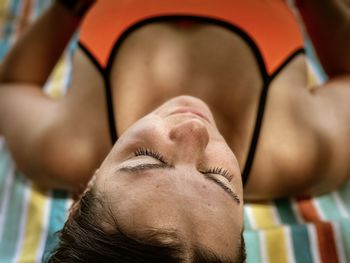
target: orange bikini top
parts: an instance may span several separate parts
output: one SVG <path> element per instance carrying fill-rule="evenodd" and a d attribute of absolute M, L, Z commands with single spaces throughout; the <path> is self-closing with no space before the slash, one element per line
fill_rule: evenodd
<path fill-rule="evenodd" d="M 284 0 L 172 0 L 99 0 L 89 13 L 83 22 L 80 35 L 80 42 L 90 53 L 100 65 L 102 68 L 106 68 L 111 52 L 115 44 L 122 35 L 125 32 L 136 24 L 152 18 L 168 16 L 192 16 L 209 18 L 230 24 L 244 32 L 253 42 L 257 48 L 264 62 L 268 74 L 272 73 L 295 51 L 303 46 L 302 34 L 296 21 Z"/>

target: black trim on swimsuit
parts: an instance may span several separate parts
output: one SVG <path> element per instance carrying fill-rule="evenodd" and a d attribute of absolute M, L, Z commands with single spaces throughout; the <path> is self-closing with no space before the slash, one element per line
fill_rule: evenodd
<path fill-rule="evenodd" d="M 305 53 L 304 48 L 300 48 L 295 51 L 269 76 L 264 60 L 258 47 L 255 42 L 246 32 L 232 24 L 218 19 L 198 16 L 182 15 L 169 15 L 167 16 L 160 16 L 143 20 L 126 29 L 116 41 L 109 56 L 106 69 L 103 68 L 89 51 L 81 42 L 79 45 L 97 67 L 102 74 L 105 80 L 105 85 L 110 133 L 112 143 L 114 144 L 118 138 L 114 116 L 111 84 L 110 81 L 110 75 L 115 57 L 122 43 L 131 32 L 147 24 L 155 22 L 173 21 L 174 19 L 194 19 L 209 23 L 215 24 L 226 28 L 230 30 L 235 34 L 240 36 L 247 44 L 251 49 L 255 56 L 261 75 L 263 81 L 263 85 L 260 96 L 256 118 L 251 141 L 247 157 L 242 174 L 242 181 L 244 186 L 247 183 L 254 159 L 259 139 L 263 119 L 265 111 L 266 103 L 270 84 L 286 65 L 290 63 L 297 55 Z"/>
<path fill-rule="evenodd" d="M 103 78 L 105 90 L 105 96 L 107 104 L 107 109 L 110 137 L 113 145 L 117 140 L 118 138 L 116 128 L 113 103 L 112 92 L 110 81 L 110 79 L 103 68 L 95 58 L 83 44 L 79 42 L 78 44 L 79 46 L 86 55 L 91 59 L 92 63 L 96 66 L 98 70 L 101 74 Z"/>
<path fill-rule="evenodd" d="M 285 62 L 282 63 L 276 71 L 275 71 L 264 85 L 261 92 L 258 108 L 254 129 L 246 161 L 242 174 L 242 181 L 244 186 L 247 183 L 249 176 L 253 163 L 258 142 L 260 135 L 262 123 L 265 111 L 268 92 L 270 87 L 270 85 L 275 78 L 294 58 L 300 54 L 304 54 L 305 53 L 304 49 L 298 49 L 292 53 Z"/>

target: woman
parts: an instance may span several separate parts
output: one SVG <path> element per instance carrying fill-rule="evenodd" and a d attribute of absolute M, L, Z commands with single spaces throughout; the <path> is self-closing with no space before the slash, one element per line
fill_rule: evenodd
<path fill-rule="evenodd" d="M 347 124 L 350 112 L 346 104 L 350 91 L 348 38 L 349 13 L 341 1 L 296 1 L 323 64 L 331 79 L 327 84 L 311 93 L 307 88 L 305 58 L 300 49 L 300 37 L 288 38 L 297 32 L 284 3 L 277 1 L 266 2 L 248 1 L 241 5 L 222 0 L 219 10 L 202 0 L 198 12 L 175 4 L 172 16 L 163 17 L 168 8 L 159 3 L 164 10 L 155 14 L 143 13 L 139 24 L 136 19 L 124 25 L 125 34 L 114 33 L 121 39 L 112 50 L 106 44 L 104 25 L 109 22 L 108 10 L 118 11 L 113 17 L 122 17 L 128 5 L 143 12 L 148 5 L 98 2 L 82 25 L 81 48 L 75 55 L 73 84 L 66 97 L 58 101 L 53 101 L 44 96 L 41 89 L 67 42 L 78 27 L 82 17 L 92 4 L 90 0 L 56 2 L 31 28 L 12 50 L 3 63 L 0 74 L 0 131 L 5 137 L 18 166 L 32 179 L 45 186 L 78 191 L 86 190 L 74 207 L 62 232 L 60 244 L 51 262 L 244 262 L 244 242 L 241 237 L 243 198 L 242 179 L 247 182 L 244 188 L 244 199 L 263 199 L 294 195 L 317 194 L 332 190 L 348 179 L 349 171 L 348 157 L 349 128 Z M 264 36 L 270 29 L 254 31 L 259 15 L 268 17 L 274 35 L 279 32 L 278 24 L 288 32 L 286 43 L 266 44 L 270 38 Z M 240 15 L 241 8 L 254 9 L 255 24 L 251 18 L 231 21 Z M 112 138 L 120 137 L 111 149 L 109 131 Z M 279 51 L 268 53 L 271 46 Z M 218 10 L 228 14 L 219 16 Z M 259 9 L 265 3 L 267 9 Z M 99 31 L 90 30 L 95 26 Z"/>

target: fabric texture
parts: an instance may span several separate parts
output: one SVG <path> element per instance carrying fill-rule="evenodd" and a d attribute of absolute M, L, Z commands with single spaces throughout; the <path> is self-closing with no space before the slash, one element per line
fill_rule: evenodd
<path fill-rule="evenodd" d="M 195 16 L 215 19 L 230 24 L 234 25 L 239 28 L 250 38 L 261 54 L 269 74 L 271 74 L 283 63 L 286 58 L 297 49 L 302 47 L 302 38 L 298 27 L 291 12 L 284 1 L 280 0 L 266 0 L 262 1 L 250 0 L 241 1 L 223 0 L 193 0 L 171 1 L 158 1 L 120 0 L 118 1 L 99 1 L 88 14 L 82 25 L 81 32 L 80 41 L 92 54 L 103 68 L 108 66 L 110 55 L 116 41 L 126 32 L 136 25 L 156 17 L 177 16 Z M 279 38 L 277 42 L 276 36 Z"/>
<path fill-rule="evenodd" d="M 248 256 L 247 263 L 320 263 L 343 263 L 350 262 L 350 181 L 336 191 L 318 197 L 307 199 L 282 199 L 264 203 L 245 203 L 245 230 L 244 234 Z M 4 140 L 0 138 L 0 263 L 14 262 L 44 262 L 52 249 L 57 243 L 57 237 L 54 233 L 61 229 L 67 216 L 68 209 L 71 204 L 71 199 L 68 193 L 39 188 L 18 171 L 11 157 Z M 52 1 L 46 0 L 1 0 L 0 5 L 0 59 L 4 56 L 15 40 L 29 23 L 35 19 Z M 59 97 L 65 93 L 71 77 L 71 59 L 77 42 L 73 40 L 45 87 L 50 96 Z M 318 64 L 310 62 L 310 83 L 317 83 L 323 77 Z M 307 54 L 312 54 L 312 47 L 306 42 Z"/>

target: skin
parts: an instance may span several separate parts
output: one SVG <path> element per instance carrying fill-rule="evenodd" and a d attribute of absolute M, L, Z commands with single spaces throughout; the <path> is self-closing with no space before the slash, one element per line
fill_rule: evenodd
<path fill-rule="evenodd" d="M 155 23 L 144 26 L 128 36 L 115 57 L 110 77 L 115 108 L 115 119 L 120 138 L 113 148 L 110 142 L 102 78 L 85 55 L 79 49 L 74 58 L 74 76 L 70 90 L 64 98 L 54 101 L 43 94 L 41 88 L 69 38 L 77 28 L 81 20 L 54 4 L 14 47 L 4 62 L 0 71 L 0 133 L 4 135 L 18 167 L 40 185 L 82 192 L 95 170 L 99 169 L 96 178 L 90 185 L 103 194 L 125 230 L 138 232 L 147 227 L 176 228 L 185 236 L 189 246 L 196 242 L 230 256 L 228 248 L 235 247 L 242 227 L 242 213 L 243 193 L 240 176 L 249 148 L 262 82 L 253 53 L 246 43 L 231 32 L 216 25 L 196 23 L 190 28 L 177 27 L 174 23 Z M 244 199 L 259 200 L 290 196 L 303 196 L 331 191 L 349 179 L 350 172 L 349 157 L 350 129 L 348 123 L 350 112 L 348 105 L 350 76 L 348 53 L 341 52 L 343 45 L 350 46 L 348 38 L 338 42 L 326 41 L 340 36 L 334 28 L 348 28 L 348 19 L 342 19 L 325 30 L 326 24 L 319 30 L 305 19 L 311 37 L 321 38 L 320 43 L 332 43 L 332 46 L 315 46 L 322 62 L 326 64 L 330 57 L 337 58 L 325 68 L 332 78 L 325 84 L 312 91 L 307 87 L 307 73 L 304 55 L 296 56 L 271 83 L 268 101 L 258 147 L 248 184 L 244 188 Z M 300 10 L 302 16 L 325 22 L 335 19 L 323 19 L 323 13 L 329 10 L 332 17 L 341 16 L 338 6 L 339 1 L 310 1 Z M 125 166 L 146 165 L 162 165 L 162 161 L 150 156 L 134 156 L 139 147 L 159 152 L 172 168 L 151 170 L 134 173 L 124 171 Z M 241 201 L 239 205 L 214 181 L 207 178 L 205 171 L 214 165 L 228 170 L 234 176 L 231 182 L 219 175 L 211 175 L 228 185 Z M 70 25 L 66 31 L 60 30 L 63 22 Z M 335 35 L 323 37 L 321 31 Z M 39 67 L 31 66 L 34 58 Z M 199 116 L 207 116 L 209 123 Z M 170 114 L 179 109 L 181 114 Z"/>
<path fill-rule="evenodd" d="M 121 228 L 128 233 L 136 234 L 145 229 L 174 229 L 183 236 L 189 247 L 195 244 L 210 248 L 228 257 L 234 257 L 237 252 L 232 249 L 232 244 L 236 244 L 243 226 L 243 192 L 240 172 L 236 158 L 219 132 L 208 107 L 201 101 L 192 97 L 184 96 L 172 99 L 138 121 L 133 125 L 122 135 L 105 160 L 98 171 L 94 185 L 95 190 L 104 195 L 114 214 Z M 161 153 L 167 165 L 166 167 L 150 169 L 146 171 L 124 171 L 140 165 L 165 165 L 159 160 L 148 155 L 135 156 L 135 151 L 141 148 L 153 149 Z M 224 167 L 232 177 L 230 181 L 224 176 L 214 173 L 206 173 L 210 167 Z M 236 195 L 238 199 L 234 199 L 215 182 L 206 177 L 212 177 L 221 182 Z M 197 111 L 208 117 L 208 121 L 189 111 Z M 179 110 L 185 112 L 179 113 L 171 113 Z"/>

